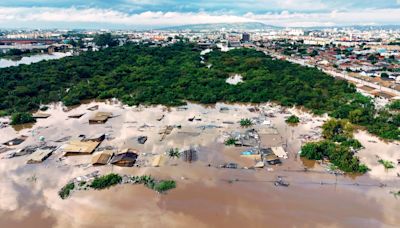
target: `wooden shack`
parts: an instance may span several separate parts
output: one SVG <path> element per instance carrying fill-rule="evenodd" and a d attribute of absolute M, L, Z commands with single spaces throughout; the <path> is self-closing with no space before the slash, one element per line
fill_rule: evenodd
<path fill-rule="evenodd" d="M 137 159 L 138 155 L 138 151 L 134 149 L 126 149 L 121 152 L 117 154 L 111 159 L 110 163 L 114 165 L 126 167 L 132 167 L 135 163 Z"/>

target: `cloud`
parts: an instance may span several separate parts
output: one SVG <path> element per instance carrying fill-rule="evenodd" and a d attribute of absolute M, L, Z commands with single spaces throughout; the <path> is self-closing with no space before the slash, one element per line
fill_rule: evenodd
<path fill-rule="evenodd" d="M 200 11 L 202 12 L 177 12 L 147 11 L 139 13 L 128 13 L 112 9 L 86 8 L 78 8 L 74 7 L 66 8 L 34 7 L 0 7 L 0 27 L 18 27 L 21 25 L 28 27 L 69 27 L 92 28 L 96 27 L 121 28 L 149 28 L 187 24 L 212 23 L 226 23 L 255 21 L 273 25 L 292 27 L 325 26 L 346 25 L 363 24 L 397 24 L 400 19 L 400 9 L 395 8 L 391 9 L 370 9 L 351 11 L 340 11 L 305 13 L 282 11 L 278 13 L 256 13 L 250 12 L 240 15 L 229 13 Z M 289 4 L 295 0 L 282 1 L 282 4 Z"/>

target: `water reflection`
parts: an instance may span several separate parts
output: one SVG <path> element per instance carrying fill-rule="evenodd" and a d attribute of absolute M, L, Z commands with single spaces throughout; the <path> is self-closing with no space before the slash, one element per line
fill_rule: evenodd
<path fill-rule="evenodd" d="M 57 52 L 50 55 L 51 54 L 42 54 L 25 57 L 23 57 L 19 60 L 4 59 L 0 59 L 0 68 L 4 68 L 13 66 L 17 66 L 21 64 L 28 64 L 40 62 L 40 61 L 45 60 L 59 59 L 67 56 L 71 56 L 73 54 L 69 52 L 65 53 L 61 53 Z"/>

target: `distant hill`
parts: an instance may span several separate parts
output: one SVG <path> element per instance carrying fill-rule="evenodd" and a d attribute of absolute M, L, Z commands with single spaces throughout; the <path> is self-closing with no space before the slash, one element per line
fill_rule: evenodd
<path fill-rule="evenodd" d="M 159 30 L 167 30 L 171 31 L 172 30 L 176 31 L 189 30 L 195 31 L 206 30 L 219 30 L 223 29 L 230 30 L 263 30 L 280 29 L 280 27 L 273 26 L 264 24 L 259 22 L 245 22 L 241 23 L 219 23 L 197 24 L 193 24 L 170 27 L 162 28 Z"/>

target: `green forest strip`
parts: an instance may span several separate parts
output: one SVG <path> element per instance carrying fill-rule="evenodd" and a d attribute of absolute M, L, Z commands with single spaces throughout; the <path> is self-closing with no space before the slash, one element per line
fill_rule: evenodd
<path fill-rule="evenodd" d="M 106 189 L 116 185 L 123 184 L 141 184 L 159 193 L 164 193 L 172 189 L 176 188 L 176 182 L 173 180 L 157 180 L 150 176 L 145 175 L 141 176 L 130 176 L 126 175 L 122 176 L 118 174 L 114 173 L 109 174 L 94 178 L 92 181 L 86 182 L 79 182 L 77 183 L 71 182 L 62 187 L 58 193 L 60 198 L 64 199 L 68 198 L 73 191 L 80 191 L 92 189 L 99 190 Z"/>
<path fill-rule="evenodd" d="M 218 102 L 248 102 L 257 103 L 275 101 L 285 106 L 301 105 L 316 114 L 327 113 L 334 118 L 349 119 L 352 123 L 366 127 L 372 133 L 386 139 L 400 139 L 400 115 L 387 110 L 377 111 L 370 99 L 356 92 L 355 86 L 341 80 L 337 80 L 316 69 L 302 66 L 279 60 L 275 60 L 261 52 L 250 49 L 238 49 L 227 52 L 214 51 L 206 55 L 203 64 L 200 58 L 200 50 L 193 44 L 180 43 L 166 47 L 152 47 L 130 44 L 124 46 L 108 48 L 95 52 L 86 52 L 76 56 L 33 64 L 0 69 L 0 98 L 0 114 L 5 115 L 36 110 L 43 104 L 60 101 L 67 105 L 79 104 L 82 99 L 107 98 L 117 98 L 127 105 L 150 104 L 161 104 L 169 106 L 183 105 L 187 100 L 206 104 Z M 236 85 L 227 84 L 225 80 L 232 74 L 242 74 L 244 82 Z"/>

